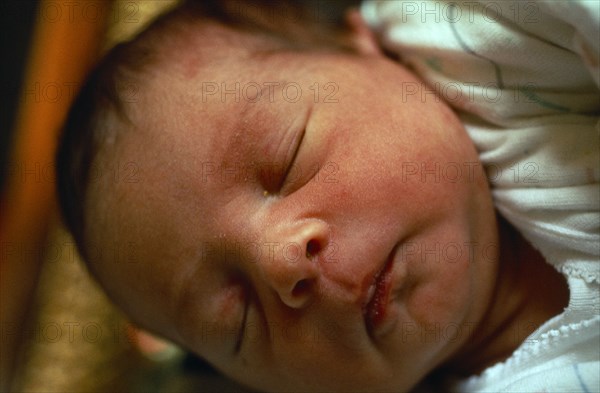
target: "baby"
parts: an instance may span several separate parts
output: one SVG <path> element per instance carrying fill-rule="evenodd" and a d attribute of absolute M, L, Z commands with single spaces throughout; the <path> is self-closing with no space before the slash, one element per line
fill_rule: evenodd
<path fill-rule="evenodd" d="M 140 326 L 177 343 L 207 360 L 226 375 L 250 387 L 266 391 L 408 391 L 434 371 L 464 378 L 507 358 L 534 330 L 568 306 L 567 282 L 510 226 L 497 218 L 485 175 L 474 145 L 454 113 L 411 72 L 382 54 L 370 34 L 353 15 L 347 28 L 337 29 L 299 17 L 292 6 L 273 9 L 274 19 L 236 2 L 188 2 L 162 17 L 136 39 L 112 50 L 85 85 L 69 116 L 58 154 L 59 193 L 65 219 L 89 268 L 113 300 Z"/>

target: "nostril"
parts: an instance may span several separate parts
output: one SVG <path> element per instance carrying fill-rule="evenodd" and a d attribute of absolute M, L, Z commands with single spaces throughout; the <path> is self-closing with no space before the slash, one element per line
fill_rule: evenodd
<path fill-rule="evenodd" d="M 294 287 L 292 291 L 293 298 L 294 297 L 301 297 L 306 294 L 309 290 L 311 285 L 310 281 L 307 279 L 303 279 L 299 281 L 298 281 Z"/>
<path fill-rule="evenodd" d="M 307 244 L 306 250 L 306 254 L 307 258 L 311 258 L 311 257 L 316 255 L 317 254 L 321 251 L 321 247 L 320 243 L 316 240 L 310 240 Z"/>

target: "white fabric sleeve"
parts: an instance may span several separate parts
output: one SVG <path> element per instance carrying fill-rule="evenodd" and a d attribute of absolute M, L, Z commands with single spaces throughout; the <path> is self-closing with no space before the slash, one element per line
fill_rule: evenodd
<path fill-rule="evenodd" d="M 576 272 L 584 279 L 598 282 L 600 274 L 600 130 L 598 118 L 600 111 L 600 91 L 598 87 L 598 71 L 600 16 L 599 1 L 384 1 L 364 2 L 361 9 L 364 20 L 374 29 L 384 48 L 395 53 L 412 68 L 443 98 L 456 109 L 479 152 L 491 183 L 496 207 L 551 263 L 564 272 Z"/>

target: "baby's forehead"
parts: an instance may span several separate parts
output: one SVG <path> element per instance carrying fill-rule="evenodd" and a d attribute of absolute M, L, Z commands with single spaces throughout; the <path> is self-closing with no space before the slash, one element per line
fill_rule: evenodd
<path fill-rule="evenodd" d="M 159 52 L 160 66 L 166 73 L 174 72 L 187 79 L 205 75 L 209 77 L 243 77 L 244 71 L 250 71 L 255 74 L 265 71 L 273 71 L 277 68 L 267 69 L 261 65 L 271 54 L 286 53 L 289 58 L 308 53 L 348 53 L 348 49 L 335 39 L 331 38 L 323 42 L 309 34 L 290 37 L 282 26 L 281 31 L 273 30 L 263 30 L 259 27 L 251 27 L 233 24 L 228 25 L 212 19 L 198 18 L 193 20 L 185 19 L 183 26 L 174 22 L 155 43 L 151 42 L 155 51 Z M 312 31 L 308 26 L 307 31 Z"/>

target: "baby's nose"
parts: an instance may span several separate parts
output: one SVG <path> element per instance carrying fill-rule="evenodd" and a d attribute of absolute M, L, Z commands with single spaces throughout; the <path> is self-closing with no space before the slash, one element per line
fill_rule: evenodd
<path fill-rule="evenodd" d="M 282 302 L 289 307 L 299 309 L 308 305 L 314 296 L 319 278 L 320 270 L 319 262 L 323 250 L 327 247 L 329 240 L 329 231 L 326 223 L 316 219 L 308 219 L 297 223 L 281 225 L 269 231 L 277 241 L 270 242 L 270 253 L 262 260 L 261 269 L 263 277 L 267 283 L 277 294 Z"/>

